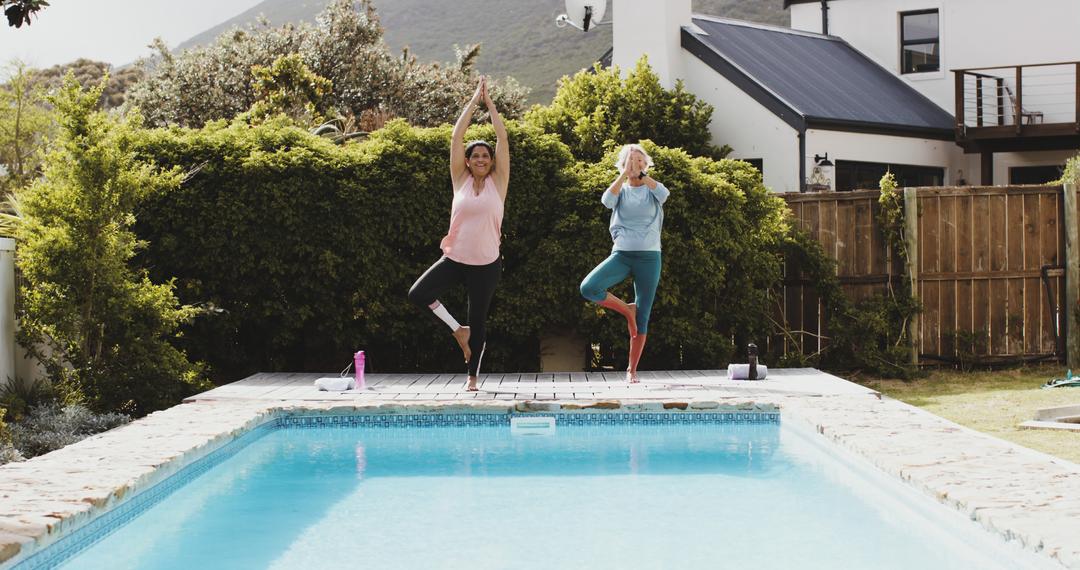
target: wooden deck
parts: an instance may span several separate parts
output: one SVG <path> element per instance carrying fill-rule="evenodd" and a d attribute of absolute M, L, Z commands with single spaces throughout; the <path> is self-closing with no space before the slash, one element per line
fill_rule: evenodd
<path fill-rule="evenodd" d="M 483 375 L 478 384 L 479 392 L 465 391 L 467 376 L 458 374 L 371 374 L 366 377 L 367 389 L 360 391 L 330 392 L 316 390 L 315 379 L 338 376 L 333 373 L 260 373 L 188 398 L 186 402 L 228 400 L 385 402 L 425 401 L 524 400 L 603 400 L 612 399 L 763 398 L 779 395 L 805 395 L 810 396 L 875 393 L 871 390 L 815 369 L 771 369 L 767 379 L 758 381 L 729 381 L 724 370 L 682 371 L 644 371 L 640 373 L 641 383 L 633 386 L 627 383 L 623 373 L 607 372 L 506 373 Z"/>

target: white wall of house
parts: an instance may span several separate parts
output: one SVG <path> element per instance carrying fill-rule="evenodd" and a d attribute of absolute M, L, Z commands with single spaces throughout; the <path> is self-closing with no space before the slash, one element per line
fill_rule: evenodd
<path fill-rule="evenodd" d="M 829 0 L 829 33 L 840 37 L 890 71 L 901 77 L 948 112 L 955 113 L 953 69 L 1080 61 L 1080 36 L 1077 32 L 1077 24 L 1080 20 L 1080 0 L 1039 0 L 1035 2 L 1018 2 L 1014 0 Z M 941 71 L 925 73 L 901 74 L 900 13 L 933 8 L 939 10 Z M 1075 66 L 1025 70 L 1024 108 L 1062 113 L 1063 121 L 1047 116 L 1045 122 L 1072 122 L 1074 114 L 1073 86 L 1050 83 L 1075 81 Z M 791 5 L 791 27 L 797 29 L 821 33 L 822 22 L 820 2 Z M 1009 68 L 986 73 L 1007 77 L 1007 85 L 1012 86 L 1015 73 Z"/>
<path fill-rule="evenodd" d="M 763 160 L 764 185 L 778 192 L 798 192 L 800 188 L 798 173 L 798 144 L 797 131 L 762 106 L 747 94 L 713 70 L 706 64 L 688 52 L 684 52 L 685 87 L 700 99 L 711 105 L 714 109 L 710 126 L 714 143 L 718 145 L 729 144 L 734 150 L 728 157 L 744 159 L 754 158 Z"/>
<path fill-rule="evenodd" d="M 673 87 L 677 79 L 683 76 L 684 53 L 681 47 L 681 27 L 691 23 L 691 0 L 612 0 L 613 46 L 612 64 L 620 68 L 624 76 L 631 70 L 643 54 L 648 54 L 649 63 L 665 88 Z"/>
<path fill-rule="evenodd" d="M 949 185 L 957 182 L 959 169 L 964 169 L 967 163 L 961 149 L 952 141 L 948 141 L 825 130 L 808 129 L 806 135 L 806 171 L 809 175 L 814 165 L 814 156 L 828 154 L 829 161 L 845 160 L 936 167 L 945 169 L 944 184 Z"/>
<path fill-rule="evenodd" d="M 1060 166 L 1065 164 L 1068 159 L 1076 155 L 1076 151 L 1042 151 L 1040 152 L 1007 152 L 994 154 L 994 181 L 996 185 L 1008 184 L 1010 180 L 1009 169 L 1015 167 L 1040 166 Z M 965 158 L 964 176 L 970 184 L 980 184 L 981 158 L 979 154 L 967 154 Z"/>

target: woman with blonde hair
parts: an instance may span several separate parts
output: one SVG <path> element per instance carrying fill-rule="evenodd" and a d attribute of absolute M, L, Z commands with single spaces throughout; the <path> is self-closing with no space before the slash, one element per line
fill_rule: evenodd
<path fill-rule="evenodd" d="M 443 254 L 413 285 L 408 293 L 410 301 L 422 307 L 427 307 L 450 328 L 464 355 L 468 371 L 468 391 L 476 391 L 479 371 L 486 343 L 486 320 L 491 301 L 501 273 L 500 245 L 502 220 L 510 173 L 510 158 L 507 131 L 487 89 L 486 80 L 482 77 L 473 96 L 462 111 L 453 129 L 450 153 L 450 172 L 454 192 L 448 232 L 440 244 Z M 482 139 L 463 143 L 465 132 L 480 100 L 485 104 L 497 137 L 495 147 Z M 437 298 L 449 288 L 459 282 L 465 285 L 468 298 L 468 319 L 466 327 L 460 324 Z"/>
<path fill-rule="evenodd" d="M 580 284 L 581 294 L 587 299 L 623 315 L 627 320 L 630 338 L 630 346 L 627 379 L 630 383 L 638 383 L 637 367 L 646 342 L 649 320 L 661 271 L 661 233 L 664 215 L 663 206 L 670 194 L 667 188 L 646 173 L 653 164 L 651 157 L 640 144 L 627 144 L 620 150 L 615 165 L 620 174 L 605 191 L 601 199 L 603 205 L 612 210 L 609 229 L 614 242 L 611 255 L 590 272 Z M 633 277 L 635 302 L 629 304 L 607 291 L 628 277 Z"/>

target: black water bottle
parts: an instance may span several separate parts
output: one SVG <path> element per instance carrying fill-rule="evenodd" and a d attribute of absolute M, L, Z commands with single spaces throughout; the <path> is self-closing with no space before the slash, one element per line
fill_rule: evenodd
<path fill-rule="evenodd" d="M 753 343 L 748 343 L 748 361 L 749 365 L 748 376 L 749 380 L 757 380 L 757 365 L 758 359 L 757 346 Z"/>

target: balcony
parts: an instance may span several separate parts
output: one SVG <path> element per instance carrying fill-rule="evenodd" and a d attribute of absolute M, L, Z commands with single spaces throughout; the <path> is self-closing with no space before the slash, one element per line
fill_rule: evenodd
<path fill-rule="evenodd" d="M 968 153 L 983 153 L 984 161 L 995 152 L 1080 149 L 1080 62 L 1058 63 L 962 69 L 953 70 L 955 82 L 956 141 Z"/>

